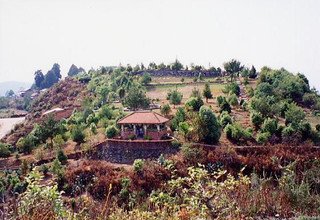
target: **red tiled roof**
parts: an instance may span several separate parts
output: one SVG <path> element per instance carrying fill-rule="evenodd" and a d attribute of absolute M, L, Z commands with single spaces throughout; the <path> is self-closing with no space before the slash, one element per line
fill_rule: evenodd
<path fill-rule="evenodd" d="M 120 124 L 162 124 L 170 120 L 166 118 L 157 113 L 151 111 L 149 112 L 134 112 L 128 115 L 121 119 L 116 123 Z"/>

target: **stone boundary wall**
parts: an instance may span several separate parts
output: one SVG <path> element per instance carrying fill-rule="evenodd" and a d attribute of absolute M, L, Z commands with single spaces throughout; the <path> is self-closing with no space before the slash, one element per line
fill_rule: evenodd
<path fill-rule="evenodd" d="M 168 140 L 133 140 L 109 139 L 106 141 L 106 145 L 110 148 L 119 148 L 123 149 L 127 148 L 142 149 L 163 149 L 171 146 L 172 139 Z"/>
<path fill-rule="evenodd" d="M 140 71 L 134 72 L 131 74 L 136 75 L 141 75 L 145 73 L 149 73 L 152 76 L 166 76 L 185 77 L 198 77 L 201 72 L 201 74 L 202 76 L 207 77 L 218 77 L 220 73 L 206 70 L 197 71 L 187 70 L 181 70 L 177 71 L 171 70 L 142 70 Z"/>

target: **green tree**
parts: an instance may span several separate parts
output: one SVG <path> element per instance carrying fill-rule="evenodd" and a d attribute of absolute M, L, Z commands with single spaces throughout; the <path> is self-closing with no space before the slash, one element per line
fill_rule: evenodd
<path fill-rule="evenodd" d="M 178 129 L 178 126 L 180 122 L 184 122 L 186 119 L 186 113 L 184 109 L 185 108 L 179 107 L 177 110 L 175 117 L 171 120 L 171 127 L 173 131 Z"/>
<path fill-rule="evenodd" d="M 160 109 L 161 113 L 162 114 L 166 116 L 168 116 L 170 114 L 171 110 L 170 105 L 168 104 L 166 104 L 160 107 L 162 108 Z"/>
<path fill-rule="evenodd" d="M 181 70 L 182 68 L 183 70 L 183 65 L 176 59 L 174 63 L 171 64 L 171 69 L 177 71 Z"/>
<path fill-rule="evenodd" d="M 231 81 L 233 81 L 235 76 L 245 67 L 243 66 L 242 66 L 240 62 L 234 59 L 232 59 L 232 60 L 223 64 L 225 71 L 230 75 L 231 79 Z"/>
<path fill-rule="evenodd" d="M 295 103 L 290 103 L 288 109 L 285 113 L 285 120 L 286 125 L 287 125 L 291 123 L 293 126 L 297 126 L 299 124 L 304 120 L 306 115 L 302 108 L 298 107 Z"/>
<path fill-rule="evenodd" d="M 203 95 L 206 100 L 207 104 L 208 103 L 208 99 L 212 99 L 213 97 L 213 95 L 212 95 L 209 83 L 206 83 L 203 91 Z"/>
<path fill-rule="evenodd" d="M 145 91 L 137 87 L 132 87 L 129 91 L 125 99 L 124 100 L 124 104 L 130 108 L 131 109 L 135 110 L 140 108 L 144 109 L 149 107 L 150 101 L 149 97 L 148 99 L 145 92 Z"/>
<path fill-rule="evenodd" d="M 220 125 L 215 115 L 211 109 L 205 106 L 202 106 L 199 111 L 200 124 L 199 135 L 199 140 L 202 141 L 207 144 L 215 144 L 219 141 L 221 134 L 221 130 Z"/>
<path fill-rule="evenodd" d="M 107 138 L 113 138 L 118 135 L 119 131 L 118 130 L 115 126 L 109 126 L 106 130 L 106 134 Z"/>
<path fill-rule="evenodd" d="M 175 108 L 175 105 L 177 105 L 181 103 L 183 97 L 182 93 L 181 93 L 176 90 L 175 90 L 171 92 L 170 91 L 170 96 L 169 94 L 167 95 L 171 98 L 169 100 L 171 104 L 173 104 Z"/>
<path fill-rule="evenodd" d="M 204 105 L 204 103 L 201 97 L 193 97 L 189 98 L 185 105 L 186 105 L 187 109 L 192 109 L 194 111 L 199 111 L 200 107 Z"/>
<path fill-rule="evenodd" d="M 59 149 L 57 152 L 57 158 L 63 166 L 65 163 L 66 165 L 68 158 L 65 154 L 62 149 Z"/>
<path fill-rule="evenodd" d="M 249 78 L 255 79 L 257 77 L 257 73 L 255 68 L 252 64 L 252 66 L 249 72 Z"/>
<path fill-rule="evenodd" d="M 145 73 L 142 75 L 141 82 L 143 85 L 148 85 L 152 80 L 151 75 L 149 73 Z"/>
<path fill-rule="evenodd" d="M 228 104 L 229 102 L 232 106 L 236 106 L 240 103 L 238 103 L 238 99 L 236 95 L 237 94 L 231 94 L 228 98 Z"/>
<path fill-rule="evenodd" d="M 77 125 L 72 129 L 71 134 L 72 140 L 79 144 L 84 142 L 85 138 L 85 133 L 84 135 L 83 130 L 81 126 L 79 125 Z"/>
<path fill-rule="evenodd" d="M 34 74 L 35 83 L 36 87 L 41 89 L 43 88 L 43 84 L 45 77 L 44 79 L 44 75 L 41 70 L 37 70 Z"/>

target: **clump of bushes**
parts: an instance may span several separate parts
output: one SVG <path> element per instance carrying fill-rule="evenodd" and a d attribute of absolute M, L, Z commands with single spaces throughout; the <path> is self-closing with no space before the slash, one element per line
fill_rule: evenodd
<path fill-rule="evenodd" d="M 224 129 L 224 133 L 225 132 L 228 139 L 238 144 L 242 144 L 252 139 L 252 132 L 253 134 L 252 128 L 243 128 L 240 124 L 236 123 L 232 124 L 228 124 Z"/>
<path fill-rule="evenodd" d="M 106 133 L 107 138 L 113 138 L 117 136 L 119 132 L 119 130 L 114 126 L 109 126 L 108 128 L 107 126 Z"/>

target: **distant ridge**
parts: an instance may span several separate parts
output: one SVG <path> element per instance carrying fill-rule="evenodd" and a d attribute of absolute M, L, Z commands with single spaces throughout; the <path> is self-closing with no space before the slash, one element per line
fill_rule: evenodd
<path fill-rule="evenodd" d="M 7 91 L 11 89 L 16 93 L 22 89 L 27 89 L 31 87 L 32 83 L 28 82 L 9 81 L 5 81 L 7 82 L 0 82 L 0 96 L 4 96 Z"/>

